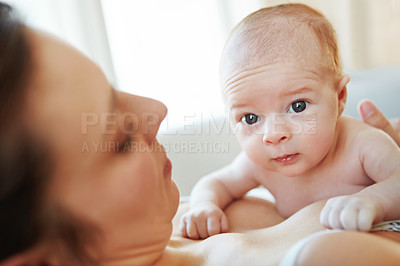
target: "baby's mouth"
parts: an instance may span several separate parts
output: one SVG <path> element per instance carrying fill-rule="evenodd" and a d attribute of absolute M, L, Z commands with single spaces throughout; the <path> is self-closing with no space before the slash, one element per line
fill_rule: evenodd
<path fill-rule="evenodd" d="M 298 157 L 298 153 L 294 153 L 296 154 L 285 154 L 285 155 L 273 158 L 273 160 L 279 163 L 285 164 L 289 164 L 294 162 L 297 158 Z"/>

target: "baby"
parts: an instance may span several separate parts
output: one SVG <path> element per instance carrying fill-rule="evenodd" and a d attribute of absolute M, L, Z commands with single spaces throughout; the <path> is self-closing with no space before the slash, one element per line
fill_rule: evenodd
<path fill-rule="evenodd" d="M 228 230 L 228 224 L 223 209 L 234 200 L 240 198 L 248 191 L 262 185 L 274 195 L 276 208 L 281 216 L 288 217 L 310 203 L 330 198 L 321 213 L 321 223 L 328 228 L 368 231 L 375 224 L 381 221 L 400 218 L 400 150 L 393 140 L 384 133 L 352 118 L 342 115 L 346 102 L 349 77 L 343 74 L 339 57 L 337 41 L 333 27 L 323 15 L 303 4 L 288 4 L 263 9 L 251 14 L 238 24 L 229 37 L 222 55 L 220 74 L 224 101 L 229 114 L 231 126 L 236 129 L 236 134 L 243 151 L 231 164 L 202 178 L 192 190 L 190 211 L 182 217 L 180 228 L 182 235 L 194 239 L 205 238 Z"/>

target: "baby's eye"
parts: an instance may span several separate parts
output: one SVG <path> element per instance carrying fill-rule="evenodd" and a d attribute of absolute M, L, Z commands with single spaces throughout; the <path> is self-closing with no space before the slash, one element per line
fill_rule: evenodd
<path fill-rule="evenodd" d="M 292 104 L 289 109 L 289 113 L 299 113 L 305 110 L 309 103 L 305 101 L 297 101 L 293 103 Z"/>
<path fill-rule="evenodd" d="M 249 125 L 251 125 L 259 121 L 260 119 L 259 117 L 253 114 L 247 114 L 242 117 L 241 121 Z"/>

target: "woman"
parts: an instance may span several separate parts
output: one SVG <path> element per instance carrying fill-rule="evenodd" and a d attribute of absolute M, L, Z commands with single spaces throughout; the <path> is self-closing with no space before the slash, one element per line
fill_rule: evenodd
<path fill-rule="evenodd" d="M 0 237 L 2 241 L 0 261 L 2 265 L 87 265 L 94 264 L 117 265 L 259 265 L 277 265 L 289 248 L 299 240 L 323 229 L 319 222 L 319 214 L 324 202 L 317 203 L 303 209 L 284 222 L 267 202 L 244 200 L 232 204 L 227 211 L 233 229 L 239 231 L 279 224 L 268 228 L 241 233 L 220 234 L 202 241 L 194 241 L 172 235 L 172 220 L 178 207 L 178 191 L 171 177 L 171 166 L 162 147 L 155 138 L 160 124 L 167 112 L 166 107 L 157 101 L 116 91 L 111 87 L 98 67 L 74 49 L 53 37 L 26 27 L 16 20 L 8 6 L 0 3 L 0 81 L 1 95 L 0 132 L 1 152 L 0 159 L 1 183 L 0 198 L 1 222 Z M 398 243 L 387 238 L 395 235 L 386 232 L 385 238 L 354 232 L 343 232 L 338 239 L 345 239 L 350 234 L 367 238 L 353 241 L 350 246 L 368 247 L 379 239 L 381 247 L 393 252 L 384 255 L 392 261 L 400 261 Z M 306 251 L 313 255 L 312 242 Z M 276 213 L 266 217 L 265 213 Z M 303 261 L 309 257 L 301 255 Z"/>

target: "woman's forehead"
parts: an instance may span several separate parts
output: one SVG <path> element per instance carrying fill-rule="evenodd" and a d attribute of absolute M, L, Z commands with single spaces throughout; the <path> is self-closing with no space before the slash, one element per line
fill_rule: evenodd
<path fill-rule="evenodd" d="M 60 150 L 72 145 L 73 141 L 81 141 L 85 136 L 81 132 L 82 117 L 88 113 L 94 113 L 109 112 L 111 97 L 110 86 L 101 70 L 90 60 L 78 51 L 67 44 L 49 35 L 31 30 L 28 34 L 32 50 L 33 66 L 32 81 L 27 93 L 29 118 L 34 129 L 47 136 L 50 141 L 54 141 L 55 145 L 60 145 Z M 64 146 L 60 140 L 64 141 Z"/>
<path fill-rule="evenodd" d="M 83 105 L 87 106 L 86 111 L 93 110 L 90 104 L 101 101 L 103 97 L 110 98 L 110 86 L 100 68 L 89 59 L 73 47 L 50 35 L 35 31 L 30 31 L 29 38 L 31 42 L 33 62 L 33 73 L 32 82 L 34 88 L 30 91 L 37 96 L 32 98 L 42 97 L 42 101 L 41 106 L 47 100 L 48 104 L 54 105 L 54 107 L 67 105 L 68 110 L 79 106 L 79 102 L 85 102 Z M 90 100 L 85 97 L 95 97 Z"/>

